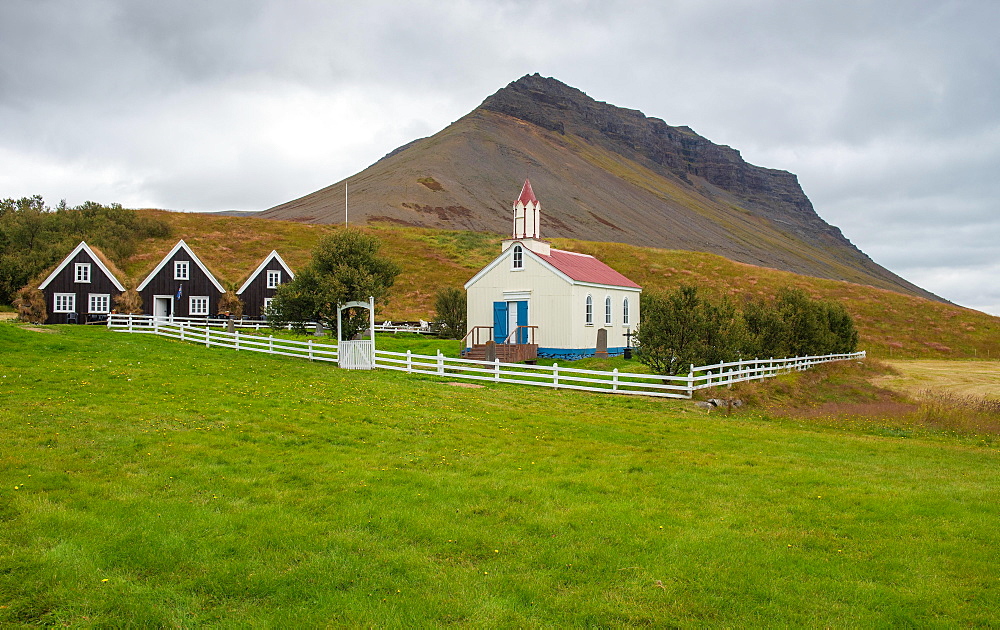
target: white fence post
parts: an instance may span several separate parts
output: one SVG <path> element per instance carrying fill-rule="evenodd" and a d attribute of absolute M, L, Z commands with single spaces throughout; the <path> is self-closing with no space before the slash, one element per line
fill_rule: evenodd
<path fill-rule="evenodd" d="M 206 348 L 210 348 L 211 343 L 210 332 L 211 334 L 211 329 L 207 326 L 206 325 L 205 332 L 205 346 Z"/>
<path fill-rule="evenodd" d="M 239 330 L 235 330 L 234 332 L 235 338 L 235 348 L 238 352 L 240 349 L 240 341 Z"/>
<path fill-rule="evenodd" d="M 313 340 L 310 338 L 307 343 L 308 347 L 308 359 L 313 362 Z"/>
<path fill-rule="evenodd" d="M 437 350 L 437 373 L 440 375 L 444 375 L 444 359 L 443 355 L 440 350 Z"/>
<path fill-rule="evenodd" d="M 553 368 L 553 381 L 554 389 L 558 389 L 559 382 L 558 373 L 558 363 L 553 363 L 552 370 Z"/>
<path fill-rule="evenodd" d="M 612 385 L 613 384 L 612 390 L 617 392 L 618 388 L 618 384 L 619 372 L 618 368 L 614 368 L 613 371 Z"/>
<path fill-rule="evenodd" d="M 500 362 L 499 358 L 496 358 L 494 364 L 494 379 L 496 382 L 500 382 Z"/>
<path fill-rule="evenodd" d="M 692 363 L 691 365 L 688 377 L 687 399 L 693 398 L 694 384 L 694 367 Z"/>
<path fill-rule="evenodd" d="M 268 340 L 269 340 L 268 347 L 268 353 L 274 354 L 273 353 L 273 335 L 269 335 Z"/>
<path fill-rule="evenodd" d="M 406 353 L 406 369 L 407 373 L 412 373 L 412 355 L 411 350 L 408 349 Z"/>

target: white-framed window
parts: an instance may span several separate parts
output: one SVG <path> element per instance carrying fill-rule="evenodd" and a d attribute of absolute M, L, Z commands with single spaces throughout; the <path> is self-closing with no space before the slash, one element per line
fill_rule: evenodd
<path fill-rule="evenodd" d="M 106 314 L 110 312 L 110 294 L 89 294 L 88 313 L 95 314 Z"/>
<path fill-rule="evenodd" d="M 268 289 L 274 289 L 278 287 L 281 283 L 281 275 L 282 275 L 280 270 L 268 270 L 267 273 L 267 285 L 266 285 Z"/>
<path fill-rule="evenodd" d="M 610 296 L 606 296 L 605 303 L 605 325 L 608 326 L 612 325 L 613 321 L 613 312 L 612 299 Z"/>
<path fill-rule="evenodd" d="M 91 283 L 91 263 L 75 263 L 75 283 Z"/>
<path fill-rule="evenodd" d="M 53 312 L 58 313 L 70 313 L 76 311 L 75 300 L 76 302 L 76 293 L 54 293 L 54 305 Z"/>
<path fill-rule="evenodd" d="M 264 309 L 263 313 L 266 315 L 267 312 L 270 307 L 272 302 L 273 302 L 274 298 L 264 298 Z"/>
<path fill-rule="evenodd" d="M 174 261 L 174 280 L 190 280 L 190 261 Z"/>
<path fill-rule="evenodd" d="M 524 265 L 524 258 L 523 250 L 522 246 L 518 244 L 514 246 L 512 256 L 512 269 L 523 269 Z"/>
<path fill-rule="evenodd" d="M 593 299 L 591 295 L 587 295 L 585 303 L 585 324 L 589 326 L 593 324 Z"/>
<path fill-rule="evenodd" d="M 622 323 L 626 326 L 630 324 L 630 312 L 629 301 L 627 297 L 623 301 L 623 316 Z"/>
<path fill-rule="evenodd" d="M 200 315 L 209 315 L 209 298 L 206 296 L 191 296 L 189 299 L 189 315 L 193 316 Z"/>

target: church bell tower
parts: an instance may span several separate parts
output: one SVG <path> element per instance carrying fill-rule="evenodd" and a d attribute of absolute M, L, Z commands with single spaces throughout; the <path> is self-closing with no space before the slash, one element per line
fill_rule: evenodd
<path fill-rule="evenodd" d="M 550 255 L 550 244 L 540 238 L 540 213 L 541 205 L 533 192 L 530 182 L 527 178 L 523 185 L 520 195 L 513 205 L 513 230 L 511 239 L 505 239 L 501 250 L 505 251 L 515 241 L 522 243 L 525 247 L 539 254 Z"/>

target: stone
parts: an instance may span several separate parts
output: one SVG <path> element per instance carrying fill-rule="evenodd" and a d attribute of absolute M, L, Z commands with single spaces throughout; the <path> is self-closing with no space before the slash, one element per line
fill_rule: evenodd
<path fill-rule="evenodd" d="M 600 358 L 606 358 L 610 355 L 608 354 L 607 335 L 607 331 L 604 327 L 597 330 L 597 339 L 596 344 L 595 357 Z"/>

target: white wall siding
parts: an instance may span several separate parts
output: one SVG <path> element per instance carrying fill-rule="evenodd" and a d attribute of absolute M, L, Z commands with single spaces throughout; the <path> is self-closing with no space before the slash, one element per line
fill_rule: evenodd
<path fill-rule="evenodd" d="M 479 275 L 474 283 L 468 285 L 468 327 L 493 325 L 493 302 L 528 300 L 528 324 L 538 327 L 535 332 L 535 341 L 541 349 L 591 350 L 595 349 L 598 329 L 607 328 L 608 348 L 624 348 L 626 328 L 634 331 L 639 319 L 639 289 L 572 283 L 532 256 L 526 254 L 523 259 L 523 269 L 511 270 L 511 249 L 507 249 L 499 258 L 498 263 Z M 585 301 L 588 294 L 594 299 L 593 325 L 587 325 L 585 319 Z M 605 299 L 609 295 L 612 299 L 612 325 L 605 326 Z M 630 323 L 627 327 L 622 321 L 623 299 L 630 298 Z"/>

